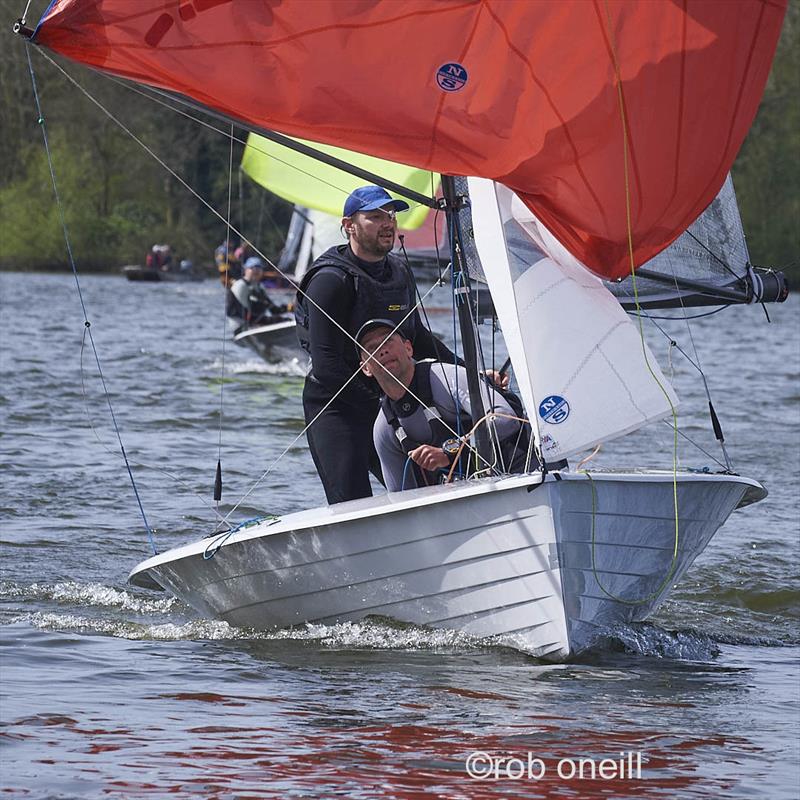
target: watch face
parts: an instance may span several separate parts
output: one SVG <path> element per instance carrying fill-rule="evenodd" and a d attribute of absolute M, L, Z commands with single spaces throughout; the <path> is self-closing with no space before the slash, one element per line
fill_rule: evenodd
<path fill-rule="evenodd" d="M 442 448 L 445 453 L 449 455 L 453 455 L 457 454 L 459 449 L 461 446 L 461 442 L 458 438 L 453 438 L 448 440 L 443 443 Z"/>

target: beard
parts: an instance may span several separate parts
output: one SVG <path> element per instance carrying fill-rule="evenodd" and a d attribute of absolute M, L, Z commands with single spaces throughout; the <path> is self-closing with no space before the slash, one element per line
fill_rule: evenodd
<path fill-rule="evenodd" d="M 378 233 L 371 235 L 367 235 L 362 231 L 357 230 L 352 234 L 352 238 L 363 252 L 373 256 L 383 258 L 391 251 L 394 246 L 395 238 L 394 232 L 390 235 L 383 236 Z"/>

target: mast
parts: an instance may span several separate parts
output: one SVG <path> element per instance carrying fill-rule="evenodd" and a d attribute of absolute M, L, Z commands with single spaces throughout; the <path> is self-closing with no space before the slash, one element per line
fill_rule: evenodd
<path fill-rule="evenodd" d="M 467 374 L 472 420 L 476 421 L 483 418 L 485 414 L 480 389 L 480 378 L 478 372 L 477 332 L 473 318 L 474 304 L 468 269 L 465 261 L 461 230 L 458 219 L 458 210 L 468 203 L 468 197 L 457 193 L 453 176 L 442 174 L 442 187 L 452 243 L 451 253 L 453 274 L 456 287 L 454 291 Z M 475 431 L 475 443 L 481 467 L 494 462 L 493 449 L 486 425 L 480 425 Z"/>

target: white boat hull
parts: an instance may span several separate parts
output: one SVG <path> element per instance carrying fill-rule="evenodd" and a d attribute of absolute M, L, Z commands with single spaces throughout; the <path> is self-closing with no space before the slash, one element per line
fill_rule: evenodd
<path fill-rule="evenodd" d="M 266 361 L 270 363 L 297 357 L 301 352 L 298 343 L 296 331 L 296 324 L 293 318 L 285 318 L 271 323 L 242 330 L 234 335 L 234 341 L 238 344 L 248 346 Z"/>
<path fill-rule="evenodd" d="M 438 628 L 451 628 L 479 637 L 496 637 L 543 658 L 564 659 L 587 648 L 612 625 L 644 619 L 657 606 L 737 506 L 760 500 L 767 493 L 757 482 L 736 476 L 680 472 L 677 482 L 679 513 L 677 554 L 672 564 L 676 538 L 672 473 L 605 473 L 548 475 L 543 483 L 540 474 L 467 482 L 376 497 L 303 512 L 238 530 L 225 538 L 209 538 L 156 556 L 135 567 L 129 579 L 135 585 L 166 588 L 203 615 L 219 618 L 239 627 L 280 628 L 307 622 L 335 623 L 375 615 Z"/>

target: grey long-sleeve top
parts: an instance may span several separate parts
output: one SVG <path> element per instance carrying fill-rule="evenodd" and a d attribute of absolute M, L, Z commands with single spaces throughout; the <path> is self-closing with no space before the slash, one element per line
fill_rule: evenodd
<path fill-rule="evenodd" d="M 445 423 L 453 430 L 458 431 L 456 397 L 462 410 L 472 417 L 466 371 L 463 367 L 437 362 L 431 365 L 430 376 L 433 403 Z M 416 481 L 410 465 L 405 469 L 407 456 L 383 413 L 378 413 L 373 429 L 374 442 L 379 457 L 387 490 L 393 492 L 416 487 Z M 501 441 L 518 433 L 521 424 L 512 418 L 516 414 L 502 395 L 490 388 L 482 381 L 481 390 L 484 407 L 487 413 L 490 409 L 501 415 L 492 422 L 496 435 L 493 439 Z M 410 438 L 423 444 L 430 443 L 430 426 L 425 418 L 423 408 L 419 404 L 408 417 L 399 417 L 400 423 Z M 405 470 L 405 486 L 402 478 Z M 464 435 L 468 431 L 459 431 Z"/>

